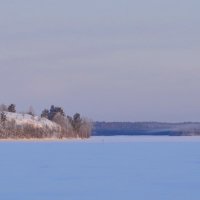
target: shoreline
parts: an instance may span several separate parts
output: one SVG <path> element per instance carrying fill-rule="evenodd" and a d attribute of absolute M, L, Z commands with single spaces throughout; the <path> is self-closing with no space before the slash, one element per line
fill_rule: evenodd
<path fill-rule="evenodd" d="M 200 136 L 149 136 L 142 135 L 138 136 L 92 136 L 89 138 L 61 138 L 63 139 L 55 138 L 18 138 L 20 139 L 12 138 L 0 139 L 0 143 L 6 142 L 10 143 L 9 142 L 34 142 L 38 143 L 43 142 L 57 142 L 61 143 L 66 142 L 72 142 L 77 143 L 75 142 L 94 143 L 138 143 L 136 142 L 143 143 L 149 143 L 154 142 L 152 143 L 173 142 L 181 143 L 184 142 L 200 142 Z"/>
<path fill-rule="evenodd" d="M 5 139 L 0 139 L 0 143 L 3 142 L 61 142 L 76 141 L 81 141 L 89 139 L 87 138 L 61 138 L 63 139 L 55 138 L 18 138 L 20 139 L 14 138 L 3 138 Z"/>

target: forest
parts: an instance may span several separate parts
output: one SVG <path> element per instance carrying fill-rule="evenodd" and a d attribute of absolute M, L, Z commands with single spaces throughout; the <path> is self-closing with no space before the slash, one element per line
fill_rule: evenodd
<path fill-rule="evenodd" d="M 198 122 L 183 122 L 179 123 L 153 122 L 94 122 L 93 125 L 94 126 L 93 131 L 93 135 L 98 136 L 102 136 L 123 135 L 159 135 L 178 136 L 179 136 L 200 135 L 200 123 Z"/>

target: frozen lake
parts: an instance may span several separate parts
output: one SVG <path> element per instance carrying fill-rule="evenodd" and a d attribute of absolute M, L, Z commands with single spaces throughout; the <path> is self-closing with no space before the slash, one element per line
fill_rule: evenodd
<path fill-rule="evenodd" d="M 150 137 L 142 136 L 114 136 L 110 137 L 93 137 L 88 140 L 83 140 L 64 142 L 53 141 L 43 142 L 0 142 L 0 196 L 2 200 L 14 200 L 18 199 L 39 200 L 112 200 L 134 200 L 132 199 L 141 200 L 147 199 L 152 200 L 199 200 L 200 194 L 200 137 L 182 137 L 154 136 Z"/>

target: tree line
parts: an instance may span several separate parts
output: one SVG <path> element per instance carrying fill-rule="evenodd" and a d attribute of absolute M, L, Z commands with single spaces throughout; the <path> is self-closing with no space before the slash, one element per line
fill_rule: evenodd
<path fill-rule="evenodd" d="M 47 118 L 47 119 L 56 123 L 60 125 L 62 129 L 62 133 L 64 137 L 77 137 L 86 138 L 90 137 L 92 128 L 92 124 L 91 121 L 86 118 L 82 117 L 81 116 L 79 113 L 75 113 L 72 118 L 71 116 L 65 114 L 64 110 L 60 107 L 55 107 L 57 106 L 52 105 L 48 111 L 48 109 L 44 109 L 41 114 L 42 119 L 43 118 Z"/>
<path fill-rule="evenodd" d="M 66 115 L 62 107 L 52 105 L 49 109 L 44 109 L 40 116 L 36 116 L 33 108 L 31 106 L 27 112 L 21 112 L 22 115 L 26 114 L 31 115 L 33 120 L 36 119 L 41 121 L 46 119 L 51 121 L 51 122 L 56 124 L 60 128 L 53 129 L 48 127 L 47 125 L 43 127 L 38 127 L 33 124 L 25 124 L 21 125 L 17 124 L 15 120 L 11 120 L 7 117 L 8 113 L 16 113 L 16 108 L 15 104 L 11 104 L 8 106 L 4 104 L 0 104 L 0 138 L 5 138 L 12 137 L 19 138 L 42 138 L 54 136 L 60 138 L 86 138 L 90 137 L 92 128 L 92 122 L 86 118 L 81 116 L 79 113 L 76 113 L 72 116 Z"/>

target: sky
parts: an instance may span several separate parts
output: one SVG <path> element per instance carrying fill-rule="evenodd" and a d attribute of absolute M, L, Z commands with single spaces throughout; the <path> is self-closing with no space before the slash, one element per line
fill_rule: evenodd
<path fill-rule="evenodd" d="M 37 114 L 44 108 L 49 108 L 52 104 L 63 107 L 68 116 L 78 112 L 95 121 L 166 121 L 170 122 L 189 121 L 200 121 L 200 55 L 200 14 L 199 10 L 200 0 L 170 0 L 166 1 L 158 0 L 103 0 L 99 1 L 93 0 L 75 0 L 71 1 L 61 0 L 1 0 L 0 13 L 0 103 L 10 104 L 15 103 L 18 111 L 27 110 L 31 104 Z"/>

